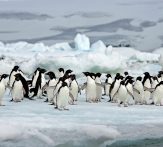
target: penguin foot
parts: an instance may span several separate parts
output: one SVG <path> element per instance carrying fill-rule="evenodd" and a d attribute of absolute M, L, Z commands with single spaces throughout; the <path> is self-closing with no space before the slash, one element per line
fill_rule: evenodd
<path fill-rule="evenodd" d="M 49 105 L 56 105 L 54 103 L 50 103 Z"/>
<path fill-rule="evenodd" d="M 48 102 L 48 97 L 47 99 L 43 102 Z"/>
<path fill-rule="evenodd" d="M 6 105 L 0 104 L 0 106 L 4 106 Z"/>
<path fill-rule="evenodd" d="M 14 100 L 12 99 L 9 101 L 12 102 Z"/>
<path fill-rule="evenodd" d="M 65 108 L 63 109 L 69 111 L 69 109 L 67 108 Z"/>

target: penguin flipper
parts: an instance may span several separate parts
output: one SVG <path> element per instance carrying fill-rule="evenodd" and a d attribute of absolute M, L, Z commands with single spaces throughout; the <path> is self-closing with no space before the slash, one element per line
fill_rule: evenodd
<path fill-rule="evenodd" d="M 155 88 L 147 88 L 145 85 L 144 87 L 144 91 L 154 92 Z"/>
<path fill-rule="evenodd" d="M 134 99 L 134 97 L 132 93 L 127 89 L 128 94 Z"/>
<path fill-rule="evenodd" d="M 86 88 L 87 84 L 88 83 L 84 83 L 80 88 L 80 90 L 84 90 Z"/>
<path fill-rule="evenodd" d="M 74 96 L 72 95 L 73 94 L 69 92 L 70 99 L 71 98 L 74 102 Z"/>
<path fill-rule="evenodd" d="M 138 89 L 133 88 L 133 90 L 139 94 L 140 94 L 140 91 L 136 90 Z"/>

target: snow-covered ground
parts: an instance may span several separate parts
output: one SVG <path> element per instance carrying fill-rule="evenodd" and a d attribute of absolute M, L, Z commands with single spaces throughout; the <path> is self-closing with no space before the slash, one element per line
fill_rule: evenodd
<path fill-rule="evenodd" d="M 19 103 L 15 103 L 9 102 L 9 98 L 8 94 L 4 97 L 6 106 L 0 108 L 0 142 L 1 146 L 9 147 L 10 146 L 26 146 L 24 147 L 33 146 L 31 147 L 40 146 L 40 147 L 47 146 L 53 146 L 57 145 L 70 146 L 106 146 L 106 144 L 110 144 L 117 140 L 132 140 L 148 138 L 156 138 L 163 137 L 163 108 L 161 107 L 140 105 L 130 106 L 126 108 L 122 107 L 118 107 L 117 104 L 109 103 L 107 101 L 107 97 L 100 103 L 86 103 L 85 100 L 84 95 L 81 95 L 76 105 L 69 106 L 70 111 L 58 111 L 52 106 L 45 103 L 43 99 L 38 99 L 34 101 L 25 100 Z"/>
<path fill-rule="evenodd" d="M 6 106 L 0 108 L 0 146 L 6 147 L 15 146 L 31 147 L 60 146 L 93 146 L 95 147 L 108 145 L 118 140 L 132 140 L 148 138 L 156 138 L 163 137 L 163 107 L 139 105 L 130 106 L 126 108 L 117 106 L 117 104 L 109 103 L 107 102 L 108 98 L 103 99 L 101 103 L 86 103 L 84 93 L 79 96 L 79 100 L 76 105 L 69 105 L 69 111 L 58 111 L 52 106 L 44 102 L 44 99 L 39 99 L 32 101 L 26 99 L 19 103 L 8 102 L 10 101 L 9 90 L 4 97 L 4 102 Z M 152 75 L 157 73 L 162 67 L 163 60 L 161 54 L 163 50 L 161 48 L 152 53 L 141 52 L 135 49 L 122 47 L 120 48 L 106 47 L 102 41 L 98 41 L 92 45 L 89 38 L 84 35 L 78 34 L 74 40 L 75 42 L 75 48 L 71 47 L 68 43 L 61 43 L 50 46 L 46 46 L 42 43 L 32 44 L 25 42 L 21 42 L 9 44 L 0 43 L 0 74 L 10 72 L 14 65 L 19 65 L 24 72 L 29 75 L 34 71 L 36 67 L 40 66 L 50 70 L 56 71 L 58 67 L 71 68 L 78 76 L 78 80 L 80 84 L 84 83 L 85 79 L 81 78 L 81 72 L 86 71 L 91 71 L 95 72 L 99 71 L 105 73 L 111 73 L 127 71 L 134 76 L 141 75 L 144 71 L 149 71 Z"/>

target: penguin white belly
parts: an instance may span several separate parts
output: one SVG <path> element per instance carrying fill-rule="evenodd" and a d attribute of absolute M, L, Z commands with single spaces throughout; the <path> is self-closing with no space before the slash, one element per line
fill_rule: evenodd
<path fill-rule="evenodd" d="M 158 86 L 154 92 L 153 97 L 155 106 L 156 105 L 163 105 L 163 86 L 159 86 L 159 88 Z"/>
<path fill-rule="evenodd" d="M 38 70 L 34 76 L 32 83 L 32 87 L 35 87 L 36 86 L 36 82 L 39 75 L 39 74 Z"/>
<path fill-rule="evenodd" d="M 78 95 L 78 89 L 79 91 L 78 87 L 78 83 L 77 85 L 76 81 L 72 81 L 70 89 L 70 93 L 73 95 L 74 101 L 77 101 Z"/>
<path fill-rule="evenodd" d="M 151 99 L 150 101 L 151 95 L 151 93 L 149 91 L 145 90 L 144 93 L 144 100 L 143 100 L 145 104 L 151 104 Z M 144 84 L 144 86 L 150 89 L 151 87 L 151 85 L 149 80 L 148 78 Z"/>
<path fill-rule="evenodd" d="M 21 82 L 22 81 L 15 81 L 14 85 L 13 86 L 12 93 L 12 97 L 15 102 L 21 101 L 23 97 L 23 86 Z"/>
<path fill-rule="evenodd" d="M 133 94 L 134 94 L 134 99 L 135 99 L 135 102 L 136 104 L 143 104 L 143 100 L 144 100 L 144 89 L 143 86 L 141 82 L 136 82 L 134 86 L 134 89 L 136 89 L 137 91 L 134 91 Z M 137 91 L 139 91 L 137 92 Z M 140 92 L 138 93 L 138 92 Z"/>
<path fill-rule="evenodd" d="M 134 104 L 134 100 L 132 96 L 133 96 L 133 88 L 131 84 L 129 84 L 126 87 L 128 91 L 129 92 L 132 94 L 130 95 L 129 93 L 127 94 L 127 102 L 128 102 L 128 104 L 133 105 Z M 132 95 L 132 96 L 131 96 Z"/>
<path fill-rule="evenodd" d="M 119 89 L 118 94 L 118 103 L 120 104 L 121 102 L 125 105 L 123 106 L 127 105 L 127 90 L 125 86 L 121 86 Z"/>
<path fill-rule="evenodd" d="M 1 83 L 0 81 L 0 106 L 3 105 L 2 102 L 5 91 L 5 87 L 4 83 Z"/>
<path fill-rule="evenodd" d="M 17 72 L 13 71 L 10 77 L 9 86 L 12 87 L 15 80 L 15 74 L 16 76 Z"/>
<path fill-rule="evenodd" d="M 49 81 L 49 86 L 47 88 L 47 94 L 48 100 L 49 102 L 53 102 L 54 92 L 54 87 L 56 86 L 57 82 L 57 80 L 55 79 Z"/>
<path fill-rule="evenodd" d="M 110 87 L 112 83 L 112 78 L 108 78 L 108 81 L 105 86 L 105 93 L 108 97 L 109 95 Z"/>
<path fill-rule="evenodd" d="M 87 83 L 87 85 L 86 89 L 87 87 L 86 91 L 87 93 L 86 92 L 87 99 L 90 103 L 91 101 L 95 102 L 96 98 L 96 86 L 95 82 L 91 82 L 93 83 Z"/>
<path fill-rule="evenodd" d="M 57 95 L 57 103 L 58 109 L 65 109 L 68 104 L 69 96 L 69 91 L 68 87 L 62 87 Z"/>
<path fill-rule="evenodd" d="M 155 88 L 158 83 L 155 79 L 152 83 L 152 88 Z"/>

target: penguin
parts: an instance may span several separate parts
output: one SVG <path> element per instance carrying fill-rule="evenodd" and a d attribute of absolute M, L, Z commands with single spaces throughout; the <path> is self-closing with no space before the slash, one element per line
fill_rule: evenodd
<path fill-rule="evenodd" d="M 163 71 L 159 71 L 159 73 L 161 77 L 161 81 L 163 81 Z"/>
<path fill-rule="evenodd" d="M 45 74 L 46 70 L 44 69 L 39 69 L 39 73 L 36 83 L 35 87 L 30 89 L 30 93 L 33 93 L 33 96 L 31 98 L 35 97 L 36 95 L 37 97 L 38 98 L 42 98 L 43 90 L 44 85 L 45 87 L 46 82 L 45 78 Z"/>
<path fill-rule="evenodd" d="M 1 75 L 0 80 L 0 106 L 4 106 L 2 102 L 3 101 L 3 97 L 5 93 L 6 89 L 7 83 L 6 79 L 10 76 L 6 74 L 2 74 L 4 75 Z"/>
<path fill-rule="evenodd" d="M 152 88 L 155 88 L 159 82 L 157 77 L 155 76 L 151 78 L 153 79 L 152 82 Z"/>
<path fill-rule="evenodd" d="M 20 102 L 23 98 L 24 97 L 23 92 L 23 85 L 20 79 L 20 75 L 19 74 L 15 74 L 17 75 L 13 75 L 15 76 L 15 80 L 12 86 L 12 91 L 11 92 L 13 101 L 16 102 Z"/>
<path fill-rule="evenodd" d="M 56 105 L 57 101 L 57 94 L 59 89 L 62 85 L 62 84 L 64 81 L 64 77 L 60 77 L 54 89 L 53 96 L 53 103 L 50 105 L 54 105 L 52 104 Z"/>
<path fill-rule="evenodd" d="M 70 69 L 68 69 L 68 71 L 67 69 L 64 75 L 64 76 L 67 75 L 69 76 L 73 71 Z"/>
<path fill-rule="evenodd" d="M 126 107 L 128 106 L 128 104 L 127 100 L 128 102 L 127 96 L 128 94 L 127 89 L 125 85 L 125 81 L 123 79 L 120 83 L 120 85 L 118 91 L 116 92 L 118 99 L 117 97 L 118 102 L 118 106 L 122 106 L 120 105 L 123 104 L 125 108 Z"/>
<path fill-rule="evenodd" d="M 130 76 L 129 75 L 129 74 L 126 70 L 124 73 L 124 77 Z"/>
<path fill-rule="evenodd" d="M 58 78 L 65 76 L 64 75 L 64 69 L 63 68 L 59 68 L 58 71 Z"/>
<path fill-rule="evenodd" d="M 148 90 L 151 89 L 152 83 L 151 77 L 149 73 L 147 72 L 145 72 L 144 75 L 145 75 L 143 79 L 143 83 L 142 81 L 144 89 L 144 98 L 143 103 L 146 104 L 151 104 L 152 103 L 151 96 L 151 92 Z"/>
<path fill-rule="evenodd" d="M 101 73 L 96 73 L 95 75 L 96 89 L 96 102 L 100 101 L 99 102 L 101 101 L 102 94 L 102 90 L 103 90 L 102 86 L 96 84 L 102 84 L 100 77 L 101 77 Z"/>
<path fill-rule="evenodd" d="M 159 73 L 157 76 L 158 82 L 161 82 L 162 80 L 162 75 Z"/>
<path fill-rule="evenodd" d="M 18 72 L 19 74 L 19 66 L 15 65 L 17 66 L 14 66 L 14 67 L 10 73 L 9 78 L 9 87 L 13 87 L 12 86 L 15 80 L 15 76 Z"/>
<path fill-rule="evenodd" d="M 39 73 L 41 69 L 39 66 L 34 72 L 34 74 L 32 78 L 31 84 L 31 88 L 32 86 L 34 88 L 36 85 L 37 80 L 39 75 Z"/>
<path fill-rule="evenodd" d="M 133 93 L 135 101 L 135 104 L 143 104 L 144 96 L 144 89 L 142 81 L 142 77 L 138 76 L 136 79 L 136 80 L 133 87 Z"/>
<path fill-rule="evenodd" d="M 69 110 L 69 109 L 65 107 L 67 107 L 69 103 L 68 104 L 69 100 L 69 96 L 70 92 L 68 86 L 66 82 L 63 82 L 57 93 L 56 98 L 56 103 L 57 101 L 55 109 L 56 108 L 60 110 Z"/>
<path fill-rule="evenodd" d="M 111 85 L 113 81 L 112 76 L 109 74 L 107 74 L 106 77 L 104 89 L 104 92 L 106 96 L 109 96 L 109 93 Z"/>
<path fill-rule="evenodd" d="M 153 93 L 154 104 L 157 106 L 163 106 L 163 81 L 162 81 L 158 84 L 157 85 L 155 88 L 155 91 Z"/>
<path fill-rule="evenodd" d="M 120 83 L 123 79 L 123 75 L 122 77 L 119 73 L 117 74 L 116 74 L 115 78 L 112 84 L 111 85 L 109 93 L 110 97 L 109 95 L 110 99 L 109 101 L 116 102 L 117 100 L 116 95 L 115 95 L 120 85 Z"/>
<path fill-rule="evenodd" d="M 53 103 L 54 92 L 53 94 L 54 90 L 54 89 L 58 81 L 56 78 L 55 74 L 51 71 L 47 72 L 46 75 L 48 75 L 50 79 L 49 80 L 46 85 L 47 85 L 46 88 L 47 94 L 47 98 L 45 102 L 48 102 Z"/>
<path fill-rule="evenodd" d="M 80 91 L 78 83 L 76 79 L 76 75 L 72 74 L 70 77 L 71 77 L 70 90 L 71 95 L 72 94 L 74 99 L 72 99 L 72 103 L 74 103 L 74 101 L 77 101 L 78 97 L 78 92 Z"/>
<path fill-rule="evenodd" d="M 96 84 L 94 78 L 95 75 L 92 73 L 87 72 L 83 72 L 83 74 L 87 77 L 87 81 L 85 85 L 87 85 L 85 87 L 86 91 L 85 89 L 86 95 L 86 102 L 91 102 L 89 103 L 97 101 L 96 100 Z"/>
<path fill-rule="evenodd" d="M 129 105 L 133 105 L 134 103 L 134 99 L 133 90 L 133 86 L 134 80 L 130 79 L 128 79 L 126 83 L 125 81 L 125 85 L 128 93 L 127 98 L 127 102 Z"/>

